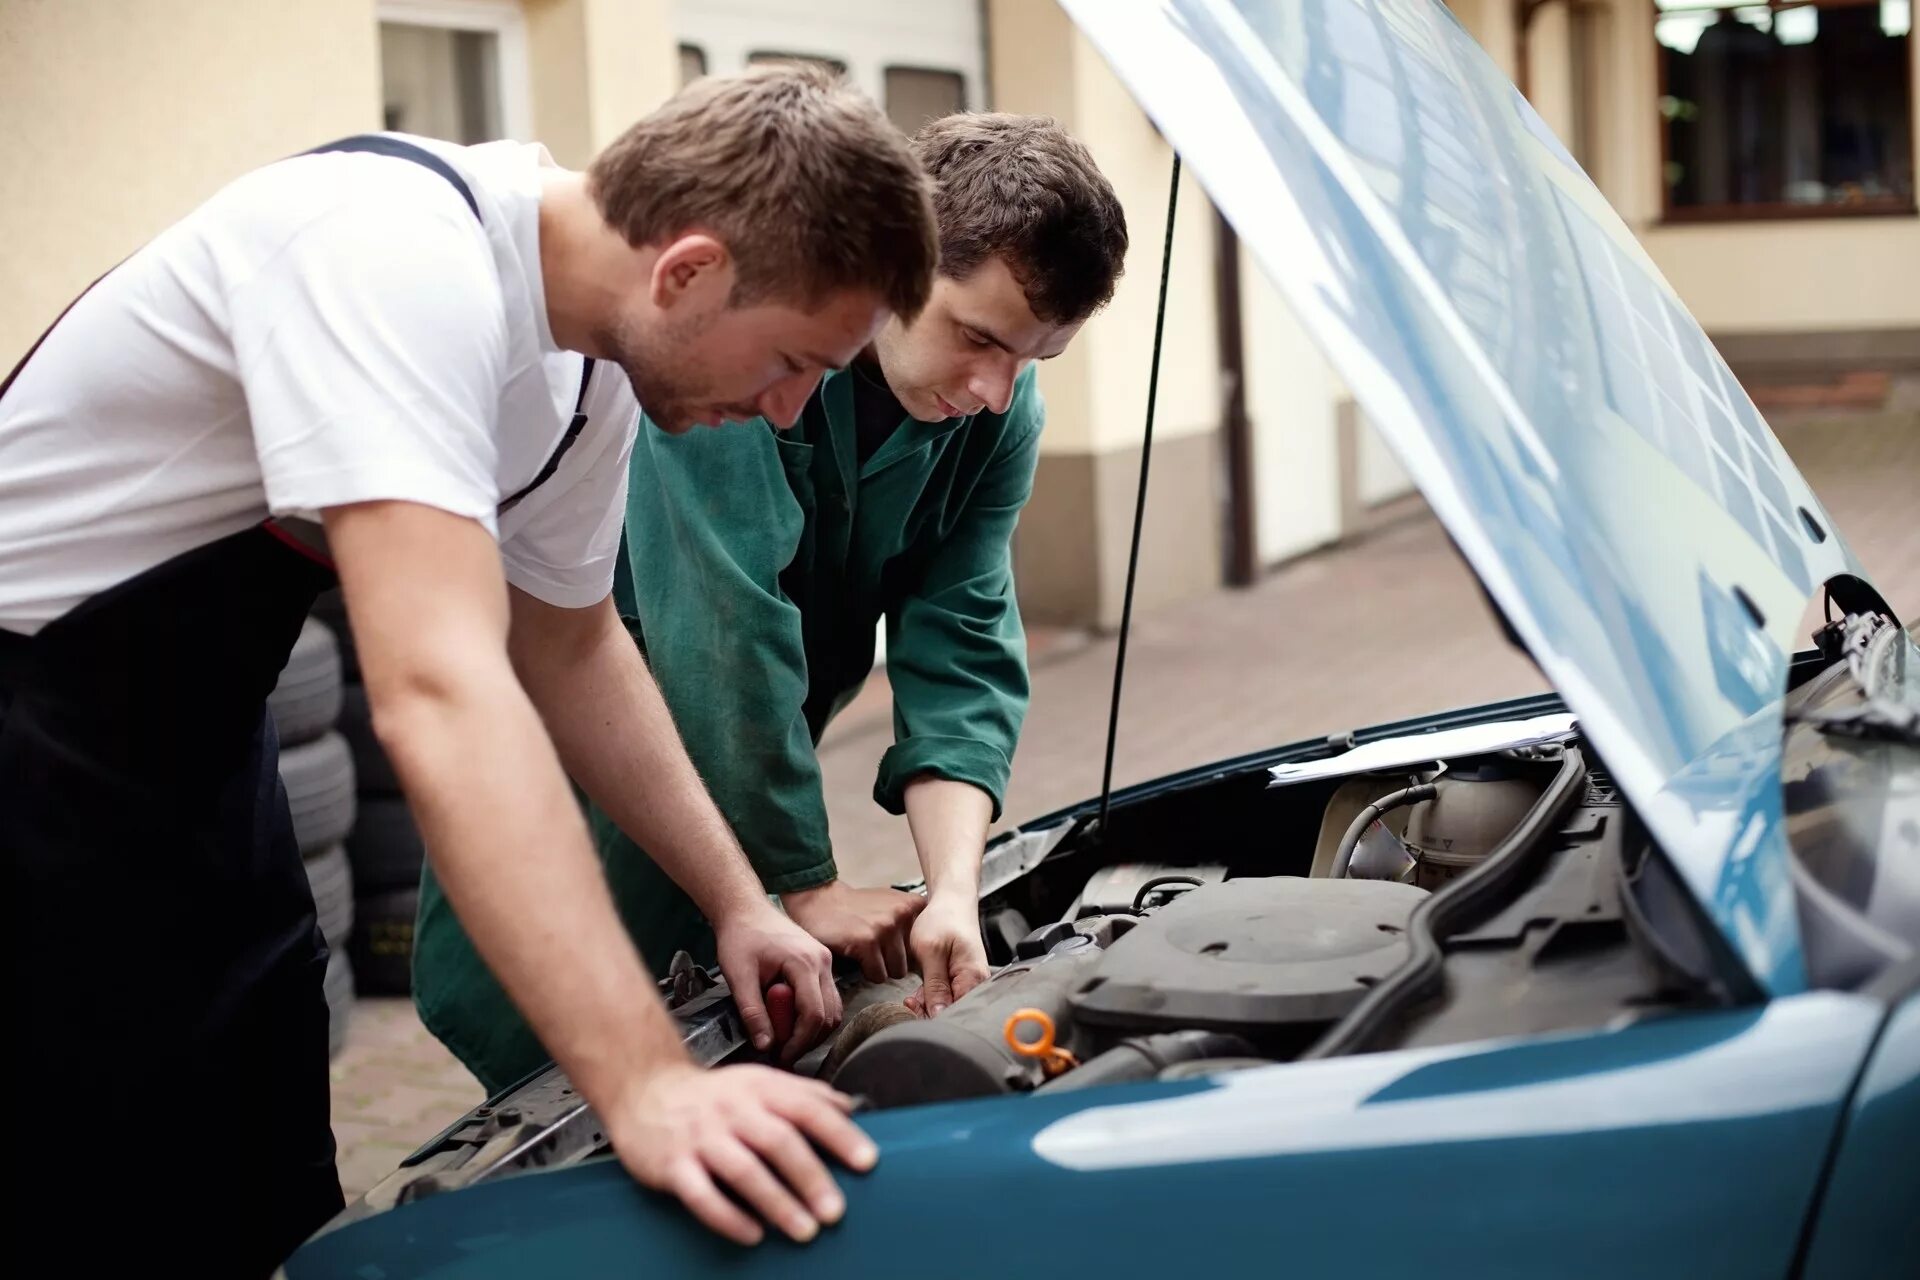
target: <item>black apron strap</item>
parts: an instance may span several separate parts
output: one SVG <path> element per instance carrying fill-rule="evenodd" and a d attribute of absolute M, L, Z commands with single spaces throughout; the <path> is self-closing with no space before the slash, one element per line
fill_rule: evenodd
<path fill-rule="evenodd" d="M 589 356 L 584 362 L 582 374 L 572 418 L 556 449 L 532 481 L 499 504 L 498 511 L 504 513 L 516 505 L 525 497 L 550 479 L 587 424 L 588 418 L 584 408 L 596 362 Z"/>
<path fill-rule="evenodd" d="M 481 217 L 478 205 L 470 189 L 458 172 L 432 151 L 401 139 L 386 135 L 370 134 L 350 136 L 313 149 L 305 154 L 357 152 L 381 155 L 416 163 L 436 173 L 455 187 L 477 218 Z M 502 501 L 497 510 L 503 514 L 550 479 L 587 424 L 584 407 L 596 361 L 590 357 L 585 360 L 572 418 L 555 450 L 531 482 Z"/>
<path fill-rule="evenodd" d="M 370 134 L 350 136 L 315 148 L 301 154 L 310 155 L 344 152 L 370 153 L 408 161 L 428 169 L 444 179 L 457 190 L 476 218 L 483 221 L 476 199 L 462 176 L 443 159 L 432 151 L 401 139 L 385 135 Z"/>
<path fill-rule="evenodd" d="M 454 187 L 477 219 L 481 219 L 479 207 L 470 187 L 455 169 L 432 151 L 401 139 L 383 135 L 370 134 L 345 137 L 300 154 L 309 155 L 342 152 L 356 152 L 380 155 L 415 163 L 435 173 Z M 73 298 L 0 382 L 0 398 L 4 395 L 47 338 L 79 301 L 111 273 L 111 267 Z"/>

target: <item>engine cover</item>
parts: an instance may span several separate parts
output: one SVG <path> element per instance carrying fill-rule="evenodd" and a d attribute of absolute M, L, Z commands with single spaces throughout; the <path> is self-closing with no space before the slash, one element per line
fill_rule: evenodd
<path fill-rule="evenodd" d="M 1194 889 L 1158 911 L 1107 949 L 1069 1000 L 1075 1019 L 1089 1030 L 1129 1033 L 1199 1028 L 1238 1033 L 1257 1043 L 1298 1036 L 1303 1029 L 1335 1020 L 1353 1008 L 1371 986 L 1407 959 L 1407 920 L 1427 891 L 1396 882 L 1275 877 L 1235 879 Z"/>

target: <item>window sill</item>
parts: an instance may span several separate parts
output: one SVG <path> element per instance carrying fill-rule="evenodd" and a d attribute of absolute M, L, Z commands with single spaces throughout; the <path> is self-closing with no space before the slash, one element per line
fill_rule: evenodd
<path fill-rule="evenodd" d="M 1655 224 L 1661 227 L 1765 223 L 1830 221 L 1838 219 L 1920 216 L 1920 209 L 1914 202 L 1888 201 L 1848 205 L 1824 205 L 1770 204 L 1703 206 L 1668 208 Z"/>

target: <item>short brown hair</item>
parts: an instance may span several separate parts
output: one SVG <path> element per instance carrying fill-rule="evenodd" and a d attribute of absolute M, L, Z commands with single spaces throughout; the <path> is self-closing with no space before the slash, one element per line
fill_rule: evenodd
<path fill-rule="evenodd" d="M 1000 255 L 1021 285 L 1037 318 L 1053 323 L 1072 323 L 1086 318 L 1108 302 L 1123 271 L 1128 239 L 1124 210 L 1085 146 L 1048 117 L 999 113 L 962 113 L 930 121 L 914 137 L 914 151 L 936 185 L 934 200 L 940 240 L 939 271 L 961 281 L 990 257 Z"/>
<path fill-rule="evenodd" d="M 589 187 L 603 217 L 636 248 L 694 229 L 709 230 L 726 243 L 736 265 L 735 303 L 770 297 L 812 305 L 841 290 L 874 291 L 895 314 L 910 322 L 929 296 L 938 251 L 929 183 L 904 138 L 869 99 L 819 67 L 766 65 L 737 76 L 704 78 L 689 85 L 606 147 L 588 167 Z"/>

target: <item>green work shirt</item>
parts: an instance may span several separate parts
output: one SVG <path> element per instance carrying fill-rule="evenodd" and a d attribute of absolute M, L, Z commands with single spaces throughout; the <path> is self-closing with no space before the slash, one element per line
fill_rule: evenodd
<path fill-rule="evenodd" d="M 669 436 L 643 421 L 631 458 L 625 534 L 614 600 L 647 657 L 692 759 L 770 893 L 795 891 L 835 879 L 816 745 L 829 720 L 857 694 L 873 666 L 876 626 L 883 617 L 896 742 L 881 759 L 873 797 L 890 812 L 902 813 L 906 783 L 925 774 L 968 782 L 990 795 L 997 819 L 1028 696 L 1025 643 L 1013 590 L 1010 538 L 1031 489 L 1044 410 L 1030 369 L 1019 378 L 1009 410 L 931 424 L 905 419 L 863 464 L 858 455 L 852 370 L 828 375 L 794 428 L 781 433 L 762 422 Z M 472 950 L 429 872 L 424 881 L 414 964 L 415 995 L 425 1021 L 491 1088 L 509 1083 L 546 1057 Z M 695 907 L 642 851 L 590 806 L 595 837 L 620 914 L 656 973 L 683 947 L 710 964 L 711 938 Z"/>

